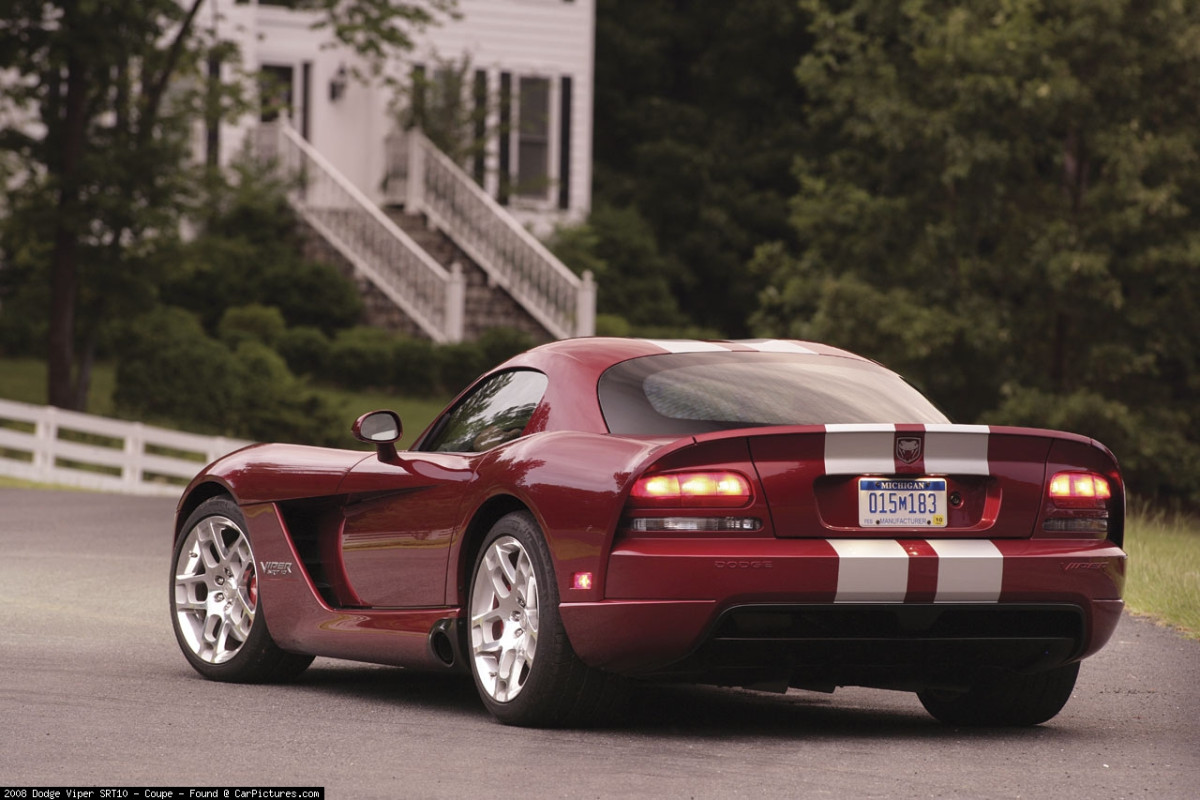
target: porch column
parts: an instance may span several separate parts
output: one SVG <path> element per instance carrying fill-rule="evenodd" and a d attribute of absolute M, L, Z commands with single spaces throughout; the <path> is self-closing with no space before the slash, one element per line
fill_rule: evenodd
<path fill-rule="evenodd" d="M 582 282 L 577 293 L 577 300 L 575 336 L 591 336 L 595 335 L 596 297 L 597 289 L 592 271 L 588 270 L 583 273 Z"/>

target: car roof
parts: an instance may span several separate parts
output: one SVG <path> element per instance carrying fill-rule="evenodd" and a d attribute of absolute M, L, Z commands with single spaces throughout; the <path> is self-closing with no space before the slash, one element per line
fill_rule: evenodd
<path fill-rule="evenodd" d="M 543 360 L 565 359 L 604 363 L 606 367 L 633 358 L 671 353 L 731 352 L 762 352 L 836 356 L 863 361 L 869 360 L 848 351 L 820 343 L 798 340 L 776 339 L 709 340 L 597 337 L 587 337 L 554 341 L 534 348 L 523 355 Z"/>

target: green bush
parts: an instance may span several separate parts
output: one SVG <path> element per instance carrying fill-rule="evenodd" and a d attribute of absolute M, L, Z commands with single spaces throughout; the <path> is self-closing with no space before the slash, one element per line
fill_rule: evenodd
<path fill-rule="evenodd" d="M 499 327 L 485 330 L 477 341 L 440 345 L 433 350 L 437 368 L 437 393 L 456 395 L 484 372 L 535 345 L 533 338 L 527 333 L 515 329 Z"/>
<path fill-rule="evenodd" d="M 509 328 L 496 328 L 486 331 L 477 342 L 467 342 L 448 345 L 435 345 L 427 340 L 405 337 L 379 328 L 357 327 L 339 332 L 330 345 L 327 366 L 322 375 L 328 381 L 347 388 L 387 390 L 410 396 L 425 397 L 458 392 L 484 371 L 533 346 L 534 342 L 529 334 Z"/>
<path fill-rule="evenodd" d="M 371 388 L 385 389 L 394 385 L 396 376 L 394 353 L 395 335 L 383 329 L 361 326 L 337 332 L 331 346 L 329 363 L 325 376 L 333 382 L 347 387 L 360 389 Z"/>
<path fill-rule="evenodd" d="M 393 381 L 390 387 L 400 393 L 411 396 L 427 397 L 439 393 L 438 361 L 435 355 L 433 344 L 427 340 L 407 338 L 397 338 L 393 341 L 392 354 Z"/>
<path fill-rule="evenodd" d="M 335 267 L 325 263 L 309 260 L 288 261 L 281 259 L 272 270 L 262 270 L 253 288 L 259 300 L 281 308 L 289 325 L 306 325 L 318 327 L 327 334 L 360 323 L 363 313 L 362 301 L 357 287 Z"/>
<path fill-rule="evenodd" d="M 511 328 L 503 327 L 495 327 L 482 332 L 477 342 L 481 352 L 484 368 L 489 369 L 534 346 L 535 342 L 531 334 Z"/>
<path fill-rule="evenodd" d="M 341 418 L 296 375 L 303 374 L 347 389 L 385 391 L 409 397 L 434 397 L 461 392 L 476 376 L 534 344 L 529 334 L 503 327 L 487 331 L 478 341 L 437 346 L 427 340 L 405 337 L 379 328 L 357 327 L 340 331 L 332 342 L 315 326 L 286 327 L 279 309 L 252 304 L 227 310 L 220 322 L 221 341 L 208 336 L 196 314 L 165 305 L 125 325 L 118 356 L 116 404 L 120 414 L 167 421 L 187 428 L 266 441 L 291 441 L 318 444 L 346 443 L 337 433 Z"/>
<path fill-rule="evenodd" d="M 263 342 L 246 339 L 233 351 L 205 333 L 197 317 L 184 309 L 162 306 L 128 323 L 119 344 L 114 402 L 119 413 L 143 419 L 164 421 L 189 429 L 265 441 L 287 441 L 317 444 L 334 444 L 339 415 L 292 374 L 283 358 Z"/>
<path fill-rule="evenodd" d="M 457 395 L 490 366 L 484 363 L 484 356 L 481 348 L 475 342 L 462 342 L 439 346 L 435 351 L 438 363 L 439 382 L 443 394 Z"/>
<path fill-rule="evenodd" d="M 234 426 L 239 435 L 265 441 L 287 441 L 314 444 L 334 444 L 339 438 L 332 433 L 340 421 L 340 415 L 309 390 L 292 374 L 281 356 L 261 342 L 243 341 L 233 355 L 236 365 L 237 390 L 234 414 Z"/>
<path fill-rule="evenodd" d="M 293 373 L 312 377 L 324 375 L 330 361 L 331 341 L 320 329 L 312 326 L 297 326 L 286 330 L 279 339 L 275 348 L 285 360 Z"/>
<path fill-rule="evenodd" d="M 277 307 L 258 304 L 251 304 L 227 309 L 218 323 L 218 335 L 222 342 L 233 349 L 244 341 L 255 341 L 274 348 L 285 333 L 287 326 L 282 312 Z"/>
<path fill-rule="evenodd" d="M 596 318 L 595 329 L 596 336 L 623 337 L 627 337 L 631 335 L 632 327 L 630 323 L 622 316 L 615 314 L 598 314 Z"/>
<path fill-rule="evenodd" d="M 155 309 L 129 323 L 118 347 L 114 404 L 120 413 L 150 419 L 175 419 L 180 425 L 233 433 L 226 425 L 237 403 L 238 385 L 237 369 L 232 353 L 223 345 L 207 336 L 196 316 L 182 309 L 164 306 Z"/>

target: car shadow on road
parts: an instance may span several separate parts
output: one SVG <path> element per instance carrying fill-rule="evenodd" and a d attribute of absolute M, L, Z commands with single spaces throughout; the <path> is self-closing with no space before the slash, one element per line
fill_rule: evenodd
<path fill-rule="evenodd" d="M 1032 741 L 1056 738 L 1065 733 L 1050 726 L 1019 729 L 954 728 L 937 722 L 925 712 L 913 694 L 852 688 L 829 694 L 791 690 L 786 695 L 730 688 L 678 685 L 655 686 L 643 685 L 634 688 L 629 718 L 629 729 L 656 736 L 669 735 L 696 737 L 759 739 L 841 738 L 859 740 L 904 738 L 931 741 L 968 739 L 985 743 L 991 739 L 1011 739 L 1015 733 Z"/>
<path fill-rule="evenodd" d="M 780 694 L 707 686 L 646 684 L 636 683 L 629 687 L 624 708 L 579 729 L 662 738 L 776 739 L 835 738 L 860 740 L 905 738 L 924 741 L 967 740 L 984 743 L 1016 736 L 1031 743 L 1075 741 L 1084 733 L 1062 722 L 1027 728 L 958 728 L 939 724 L 923 711 L 914 696 L 902 693 L 860 689 L 840 690 L 833 694 L 797 691 Z M 490 722 L 469 675 L 462 673 L 421 673 L 398 668 L 321 660 L 298 680 L 295 689 L 436 714 L 441 719 L 459 718 L 466 722 Z"/>
<path fill-rule="evenodd" d="M 333 694 L 344 698 L 412 706 L 441 714 L 486 715 L 469 675 L 465 673 L 439 672 L 434 673 L 409 670 L 402 668 L 361 663 L 320 659 L 294 682 L 295 689 L 305 688 L 325 694 Z"/>

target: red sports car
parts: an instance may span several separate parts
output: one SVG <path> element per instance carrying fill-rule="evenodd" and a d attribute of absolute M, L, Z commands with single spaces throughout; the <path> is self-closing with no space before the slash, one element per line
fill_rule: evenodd
<path fill-rule="evenodd" d="M 276 444 L 251 446 L 207 466 L 189 485 L 177 509 L 171 582 L 171 619 L 184 656 L 208 679 L 254 682 L 295 677 L 318 655 L 426 669 L 470 671 L 485 705 L 501 722 L 523 725 L 584 724 L 602 714 L 626 679 L 702 682 L 780 691 L 856 685 L 915 691 L 932 716 L 951 724 L 1029 725 L 1054 717 L 1070 697 L 1081 660 L 1097 651 L 1111 636 L 1122 608 L 1124 489 L 1116 459 L 1102 444 L 1072 433 L 952 423 L 898 375 L 871 361 L 822 344 L 774 340 L 710 342 L 594 338 L 553 342 L 513 358 L 477 380 L 405 451 L 396 451 L 402 423 L 391 410 L 365 414 L 353 429 L 376 453 Z"/>

